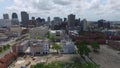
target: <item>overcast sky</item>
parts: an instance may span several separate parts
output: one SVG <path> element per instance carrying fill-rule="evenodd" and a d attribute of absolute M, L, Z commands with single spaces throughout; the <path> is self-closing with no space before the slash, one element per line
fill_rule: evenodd
<path fill-rule="evenodd" d="M 1 14 L 5 13 L 9 13 L 9 14 L 11 18 L 11 13 L 14 12 L 18 13 L 19 17 L 20 15 L 20 11 L 26 11 L 30 14 L 30 18 L 32 16 L 46 18 L 49 16 L 52 17 L 67 17 L 70 13 L 71 15 L 71 13 L 76 15 L 76 18 L 81 18 L 81 19 L 85 18 L 90 21 L 91 19 L 91 21 L 100 19 L 104 19 L 114 21 L 120 21 L 120 0 L 0 0 L 0 18 L 4 18 L 2 17 L 3 15 Z"/>

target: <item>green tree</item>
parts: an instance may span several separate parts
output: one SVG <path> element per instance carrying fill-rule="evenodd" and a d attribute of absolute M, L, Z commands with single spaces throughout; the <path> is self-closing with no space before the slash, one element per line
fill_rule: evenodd
<path fill-rule="evenodd" d="M 54 48 L 57 52 L 58 53 L 59 53 L 62 47 L 61 48 L 61 44 L 59 44 L 53 43 L 52 48 L 53 50 Z"/>
<path fill-rule="evenodd" d="M 46 36 L 49 40 L 50 37 L 50 35 L 49 31 L 46 35 Z"/>
<path fill-rule="evenodd" d="M 100 49 L 100 45 L 96 42 L 92 42 L 91 44 L 91 48 L 92 47 L 94 52 L 98 52 L 98 49 Z"/>
<path fill-rule="evenodd" d="M 54 61 L 54 62 L 49 63 L 44 67 L 47 68 L 64 68 L 64 64 L 62 62 L 58 61 Z"/>
<path fill-rule="evenodd" d="M 74 68 L 80 68 L 81 66 L 81 61 L 80 63 L 79 59 L 77 59 L 71 64 L 69 64 L 69 67 Z"/>
<path fill-rule="evenodd" d="M 35 65 L 31 65 L 30 68 L 44 68 L 45 66 L 45 64 L 43 63 L 38 63 Z"/>
<path fill-rule="evenodd" d="M 55 61 L 47 64 L 43 63 L 38 63 L 35 65 L 31 65 L 30 68 L 64 68 L 64 64 L 62 62 L 58 61 Z"/>
<path fill-rule="evenodd" d="M 99 65 L 96 64 L 91 62 L 87 62 L 82 64 L 81 63 L 81 68 L 100 68 Z"/>
<path fill-rule="evenodd" d="M 2 52 L 3 48 L 1 46 L 0 49 L 0 54 Z"/>
<path fill-rule="evenodd" d="M 56 40 L 56 36 L 55 35 L 51 35 L 49 39 L 50 39 L 54 44 Z"/>
<path fill-rule="evenodd" d="M 7 48 L 6 44 L 5 46 L 4 44 L 3 49 L 6 50 Z"/>
<path fill-rule="evenodd" d="M 10 48 L 10 45 L 9 44 L 5 45 L 8 47 L 6 48 Z"/>
<path fill-rule="evenodd" d="M 89 48 L 87 47 L 86 42 L 82 41 L 79 42 L 75 44 L 77 44 L 77 53 L 81 55 L 82 58 L 84 55 L 85 55 L 89 57 L 89 53 L 91 52 Z"/>
<path fill-rule="evenodd" d="M 35 39 L 41 39 L 41 37 L 39 36 L 35 36 Z"/>
<path fill-rule="evenodd" d="M 35 66 L 36 65 L 31 65 L 30 68 L 34 68 Z"/>

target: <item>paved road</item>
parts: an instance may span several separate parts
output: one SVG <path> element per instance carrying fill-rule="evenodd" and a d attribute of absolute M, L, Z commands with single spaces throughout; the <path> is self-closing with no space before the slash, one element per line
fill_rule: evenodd
<path fill-rule="evenodd" d="M 92 58 L 95 62 L 101 66 L 101 68 L 120 68 L 120 54 L 117 54 L 120 52 L 113 49 L 106 45 L 102 45 L 100 50 L 100 54 L 91 53 L 90 56 L 92 56 Z"/>

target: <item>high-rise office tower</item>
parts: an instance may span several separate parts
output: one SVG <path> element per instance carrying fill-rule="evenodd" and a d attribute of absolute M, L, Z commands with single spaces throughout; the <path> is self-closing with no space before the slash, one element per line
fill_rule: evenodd
<path fill-rule="evenodd" d="M 50 17 L 49 18 L 48 16 L 47 21 L 50 22 Z"/>
<path fill-rule="evenodd" d="M 48 24 L 51 25 L 51 21 L 49 16 L 47 19 Z"/>
<path fill-rule="evenodd" d="M 9 15 L 7 14 L 3 14 L 3 19 L 9 19 Z"/>
<path fill-rule="evenodd" d="M 35 17 L 30 18 L 33 20 L 35 20 Z"/>
<path fill-rule="evenodd" d="M 102 19 L 100 20 L 98 20 L 98 26 L 99 28 L 103 27 L 105 22 L 107 21 Z"/>
<path fill-rule="evenodd" d="M 18 18 L 17 13 L 12 13 L 12 25 L 20 25 Z"/>
<path fill-rule="evenodd" d="M 75 26 L 80 26 L 80 18 L 78 19 L 76 19 L 75 22 Z"/>
<path fill-rule="evenodd" d="M 17 13 L 12 13 L 12 19 L 18 19 Z"/>
<path fill-rule="evenodd" d="M 64 22 L 67 22 L 67 18 L 64 18 Z"/>
<path fill-rule="evenodd" d="M 29 22 L 29 14 L 27 12 L 23 11 L 21 13 L 21 22 L 22 26 L 27 26 L 28 20 Z"/>
<path fill-rule="evenodd" d="M 62 23 L 62 19 L 59 17 L 54 17 L 54 25 L 60 25 Z"/>
<path fill-rule="evenodd" d="M 70 27 L 74 27 L 75 25 L 75 15 L 71 14 L 69 15 L 68 16 L 68 26 Z"/>

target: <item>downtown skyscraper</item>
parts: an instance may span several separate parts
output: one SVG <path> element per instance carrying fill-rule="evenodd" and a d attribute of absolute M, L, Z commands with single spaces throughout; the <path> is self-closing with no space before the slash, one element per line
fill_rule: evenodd
<path fill-rule="evenodd" d="M 29 20 L 29 14 L 27 12 L 23 11 L 21 13 L 21 22 L 22 26 L 25 26 L 26 27 Z"/>

